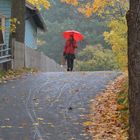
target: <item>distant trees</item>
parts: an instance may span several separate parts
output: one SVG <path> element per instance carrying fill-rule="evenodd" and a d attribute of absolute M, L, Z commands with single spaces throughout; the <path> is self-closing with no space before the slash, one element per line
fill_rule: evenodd
<path fill-rule="evenodd" d="M 84 14 L 88 17 L 92 16 L 93 14 L 97 14 L 102 20 L 106 21 L 109 30 L 105 31 L 104 34 L 104 38 L 106 42 L 110 45 L 116 58 L 117 58 L 118 66 L 119 64 L 120 69 L 125 70 L 127 69 L 127 65 L 128 61 L 127 56 L 127 24 L 125 16 L 127 11 L 128 11 L 129 4 L 128 0 L 97 0 L 85 2 L 86 1 L 78 2 L 78 0 L 77 0 L 78 4 L 76 4 L 78 11 Z M 64 2 L 68 3 L 73 4 L 73 1 L 69 0 L 61 0 Z"/>
<path fill-rule="evenodd" d="M 88 46 L 82 51 L 78 53 L 77 59 L 75 67 L 76 67 L 76 70 L 83 71 L 94 71 L 111 70 L 117 70 L 118 68 L 117 62 L 114 56 L 114 55 L 111 50 L 107 49 L 104 49 L 101 45 L 98 45 L 94 46 Z"/>
<path fill-rule="evenodd" d="M 110 30 L 104 32 L 104 37 L 105 41 L 109 43 L 111 46 L 113 53 L 114 53 L 118 63 L 120 69 L 122 70 L 126 70 L 127 68 L 128 61 L 127 56 L 127 24 L 125 16 L 127 11 L 128 11 L 129 3 L 127 0 L 111 0 L 113 1 L 107 0 L 95 0 L 92 8 L 91 8 L 92 13 L 97 13 L 99 17 L 100 17 L 106 20 L 107 22 L 107 26 L 108 26 Z M 88 10 L 88 7 L 87 8 Z M 86 11 L 85 12 L 86 14 Z"/>
<path fill-rule="evenodd" d="M 105 18 L 107 20 L 107 24 L 110 30 L 111 31 L 105 31 L 104 33 L 104 37 L 105 41 L 109 43 L 111 46 L 113 53 L 114 53 L 118 63 L 120 69 L 123 70 L 127 70 L 128 61 L 127 56 L 127 24 L 125 16 L 128 9 L 129 4 L 127 0 L 117 0 L 119 1 L 113 0 L 110 3 L 108 0 L 104 0 L 103 2 L 103 4 L 101 0 L 95 0 L 94 7 L 94 12 L 97 12 L 98 14 L 101 18 Z"/>

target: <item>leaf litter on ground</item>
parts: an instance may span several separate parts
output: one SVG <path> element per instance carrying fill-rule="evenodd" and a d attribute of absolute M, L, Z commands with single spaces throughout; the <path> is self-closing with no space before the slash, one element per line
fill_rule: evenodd
<path fill-rule="evenodd" d="M 26 68 L 21 68 L 23 69 L 15 70 L 9 70 L 5 72 L 6 71 L 0 71 L 0 84 L 3 83 L 7 83 L 7 81 L 16 79 L 22 77 L 24 75 L 31 73 L 32 74 L 37 73 L 37 70 L 36 69 Z M 14 88 L 13 86 L 12 88 Z"/>
<path fill-rule="evenodd" d="M 127 99 L 128 92 L 127 94 L 128 87 L 127 82 L 128 84 L 127 78 L 127 74 L 124 74 L 120 76 L 114 81 L 107 86 L 106 90 L 96 96 L 96 98 L 91 100 L 91 114 L 90 114 L 85 117 L 89 118 L 90 121 L 84 122 L 85 129 L 89 128 L 88 129 L 88 131 L 92 136 L 93 140 L 127 140 L 128 138 L 128 97 Z"/>

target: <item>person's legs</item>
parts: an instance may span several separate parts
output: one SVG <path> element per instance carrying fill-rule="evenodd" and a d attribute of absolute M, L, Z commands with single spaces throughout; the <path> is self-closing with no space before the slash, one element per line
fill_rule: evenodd
<path fill-rule="evenodd" d="M 70 71 L 71 66 L 71 62 L 70 57 L 67 57 L 67 71 Z"/>
<path fill-rule="evenodd" d="M 73 69 L 74 59 L 72 58 L 70 58 L 70 71 L 74 70 Z"/>
<path fill-rule="evenodd" d="M 73 71 L 74 61 L 73 57 L 71 60 L 71 71 Z"/>

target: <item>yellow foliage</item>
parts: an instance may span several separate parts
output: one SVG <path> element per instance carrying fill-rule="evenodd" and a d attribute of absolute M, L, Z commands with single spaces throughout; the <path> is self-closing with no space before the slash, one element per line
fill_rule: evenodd
<path fill-rule="evenodd" d="M 15 18 L 11 18 L 13 19 L 10 19 L 10 26 L 11 24 L 10 28 L 10 32 L 16 32 L 16 25 L 21 23 Z"/>
<path fill-rule="evenodd" d="M 5 26 L 0 26 L 0 30 L 3 30 L 1 31 L 5 30 Z"/>
<path fill-rule="evenodd" d="M 10 23 L 10 27 L 2 26 L 0 26 L 0 30 L 4 31 L 7 30 L 11 32 L 15 32 L 16 30 L 16 25 L 21 23 L 15 18 L 11 18 L 9 21 Z"/>
<path fill-rule="evenodd" d="M 115 19 L 111 21 L 110 22 L 108 25 L 110 29 L 110 32 L 104 32 L 104 37 L 107 43 L 108 42 L 112 47 L 112 49 L 117 59 L 119 66 L 122 70 L 126 70 L 127 66 L 127 60 L 128 62 L 127 57 L 127 24 L 125 18 L 123 17 L 124 18 L 116 19 L 115 21 Z"/>
<path fill-rule="evenodd" d="M 95 0 L 94 2 L 93 11 L 96 12 L 99 10 L 104 9 L 106 5 L 111 4 L 109 3 L 113 1 L 111 0 Z"/>
<path fill-rule="evenodd" d="M 28 73 L 35 73 L 39 72 L 35 69 L 25 68 L 21 68 L 23 69 L 15 70 L 8 70 L 7 72 L 1 71 L 0 72 L 0 84 L 3 83 L 5 83 L 9 80 L 18 78 Z"/>
<path fill-rule="evenodd" d="M 92 3 L 87 3 L 86 5 L 78 8 L 78 11 L 82 13 L 83 14 L 84 14 L 88 17 L 90 17 L 93 13 L 93 5 L 90 4 Z"/>
<path fill-rule="evenodd" d="M 62 2 L 66 2 L 64 3 L 71 4 L 77 6 L 78 4 L 78 0 L 59 0 Z"/>
<path fill-rule="evenodd" d="M 127 11 L 129 6 L 129 4 L 127 0 L 95 0 L 91 2 L 86 1 L 88 2 L 83 1 L 82 2 L 78 2 L 78 0 L 61 0 L 59 1 L 64 2 L 68 4 L 76 5 L 77 6 L 78 4 L 78 10 L 82 13 L 86 15 L 88 17 L 92 15 L 93 13 L 97 13 L 100 17 L 101 15 L 105 17 L 108 15 L 121 15 L 119 16 L 125 15 L 125 11 Z M 84 4 L 79 4 L 82 3 L 83 3 L 84 2 Z"/>
<path fill-rule="evenodd" d="M 36 6 L 38 10 L 39 9 L 40 9 L 41 6 L 47 9 L 50 7 L 50 2 L 49 4 L 48 0 L 27 0 L 28 2 Z"/>
<path fill-rule="evenodd" d="M 92 125 L 93 122 L 89 121 L 83 123 L 84 126 L 88 126 Z"/>
<path fill-rule="evenodd" d="M 120 10 L 121 10 L 121 8 L 124 9 L 124 6 L 126 10 L 128 6 L 128 1 L 126 0 L 95 0 L 94 3 L 94 7 L 93 5 L 94 11 L 94 12 L 98 12 L 102 10 L 104 10 L 108 7 L 114 7 L 113 11 L 114 10 L 117 8 Z"/>

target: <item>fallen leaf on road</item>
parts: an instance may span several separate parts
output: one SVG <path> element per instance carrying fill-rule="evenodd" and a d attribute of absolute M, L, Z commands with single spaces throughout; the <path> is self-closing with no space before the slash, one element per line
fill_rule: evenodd
<path fill-rule="evenodd" d="M 67 139 L 70 140 L 77 140 L 74 138 L 69 138 L 71 139 Z"/>
<path fill-rule="evenodd" d="M 6 126 L 0 126 L 2 128 L 12 128 L 14 126 L 8 126 L 10 125 Z"/>
<path fill-rule="evenodd" d="M 37 118 L 37 120 L 42 121 L 45 119 L 43 118 Z"/>
<path fill-rule="evenodd" d="M 9 118 L 5 118 L 5 121 L 9 121 L 11 119 Z"/>
<path fill-rule="evenodd" d="M 33 123 L 33 126 L 38 126 L 40 124 L 38 123 Z"/>

